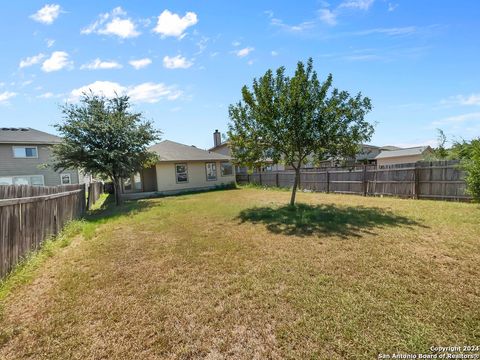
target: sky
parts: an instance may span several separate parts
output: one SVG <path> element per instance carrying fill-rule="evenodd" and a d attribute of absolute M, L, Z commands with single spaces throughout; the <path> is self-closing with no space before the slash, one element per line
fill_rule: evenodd
<path fill-rule="evenodd" d="M 213 147 L 213 130 L 218 129 L 224 134 L 228 128 L 228 106 L 240 100 L 242 85 L 249 85 L 268 70 L 284 66 L 291 75 L 297 62 L 313 58 L 315 68 L 322 79 L 332 72 L 335 87 L 355 94 L 360 92 L 372 100 L 373 110 L 366 118 L 376 126 L 371 144 L 400 146 L 437 145 L 437 128 L 443 129 L 449 139 L 469 139 L 480 136 L 480 1 L 409 0 L 266 1 L 57 1 L 3 1 L 0 16 L 0 127 L 30 127 L 55 134 L 54 124 L 62 121 L 61 105 L 76 103 L 84 90 L 89 90 L 109 96 L 116 92 L 129 95 L 136 111 L 140 111 L 163 132 L 163 138 L 203 148 Z"/>

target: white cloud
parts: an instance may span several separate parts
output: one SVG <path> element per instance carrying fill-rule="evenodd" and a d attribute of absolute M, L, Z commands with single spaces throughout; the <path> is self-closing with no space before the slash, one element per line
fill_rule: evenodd
<path fill-rule="evenodd" d="M 19 68 L 23 68 L 31 66 L 40 62 L 45 56 L 43 53 L 39 53 L 39 54 L 29 57 L 26 58 L 21 60 L 19 64 Z"/>
<path fill-rule="evenodd" d="M 37 98 L 46 99 L 52 98 L 54 97 L 58 97 L 62 95 L 57 95 L 51 92 L 45 92 L 45 93 L 38 95 Z"/>
<path fill-rule="evenodd" d="M 95 94 L 111 98 L 117 95 L 128 95 L 134 102 L 145 103 L 155 103 L 163 99 L 174 100 L 182 95 L 181 91 L 161 83 L 156 83 L 148 82 L 132 86 L 124 86 L 116 82 L 104 81 L 96 81 L 92 83 L 73 90 L 72 90 L 68 100 L 74 102 L 78 101 L 83 94 L 91 91 Z"/>
<path fill-rule="evenodd" d="M 155 103 L 159 101 L 163 98 L 170 100 L 174 100 L 181 96 L 182 92 L 171 88 L 162 83 L 158 83 L 146 82 L 148 83 L 143 83 L 128 89 L 127 95 L 131 97 L 132 101 L 137 102 Z"/>
<path fill-rule="evenodd" d="M 47 45 L 48 48 L 50 48 L 55 44 L 55 40 L 53 39 L 45 39 L 45 41 Z"/>
<path fill-rule="evenodd" d="M 238 41 L 233 41 L 232 44 L 235 48 L 236 47 L 240 46 L 241 43 Z"/>
<path fill-rule="evenodd" d="M 96 70 L 101 69 L 118 69 L 122 68 L 122 65 L 117 62 L 113 61 L 103 61 L 98 58 L 97 58 L 90 63 L 82 65 L 80 69 Z"/>
<path fill-rule="evenodd" d="M 136 30 L 136 24 L 129 18 L 127 18 L 127 13 L 120 7 L 116 7 L 109 13 L 105 13 L 100 15 L 97 21 L 96 21 L 87 27 L 81 30 L 81 34 L 89 34 L 94 33 L 104 35 L 112 35 L 117 36 L 123 39 L 136 37 L 140 35 L 140 32 Z"/>
<path fill-rule="evenodd" d="M 145 58 L 141 59 L 133 60 L 129 61 L 129 64 L 137 70 L 141 69 L 146 67 L 152 63 L 152 60 L 149 58 Z"/>
<path fill-rule="evenodd" d="M 48 25 L 53 23 L 59 15 L 61 10 L 61 9 L 60 5 L 56 4 L 48 4 L 29 17 L 36 21 Z"/>
<path fill-rule="evenodd" d="M 389 12 L 393 12 L 399 5 L 400 4 L 392 3 L 388 3 L 388 10 Z"/>
<path fill-rule="evenodd" d="M 72 64 L 72 62 L 68 60 L 69 56 L 67 52 L 61 51 L 56 51 L 52 53 L 52 55 L 48 59 L 43 62 L 42 66 L 42 70 L 45 72 L 51 72 L 60 70 Z"/>
<path fill-rule="evenodd" d="M 191 67 L 193 64 L 193 62 L 180 55 L 178 55 L 174 57 L 165 56 L 163 59 L 163 64 L 165 68 L 172 69 L 183 68 L 183 69 Z"/>
<path fill-rule="evenodd" d="M 433 122 L 432 125 L 452 124 L 463 123 L 474 120 L 476 121 L 480 121 L 480 112 L 476 112 L 472 113 L 469 113 L 460 115 L 452 116 Z"/>
<path fill-rule="evenodd" d="M 115 82 L 105 81 L 96 81 L 92 83 L 73 90 L 71 92 L 69 100 L 72 101 L 78 101 L 81 96 L 85 93 L 93 92 L 94 94 L 104 96 L 110 98 L 115 97 L 116 94 L 120 95 L 126 93 L 126 88 Z"/>
<path fill-rule="evenodd" d="M 271 56 L 277 56 L 280 54 L 276 51 L 271 51 Z"/>
<path fill-rule="evenodd" d="M 255 49 L 252 47 L 247 47 L 233 52 L 239 57 L 244 57 L 250 54 Z"/>
<path fill-rule="evenodd" d="M 332 26 L 337 24 L 337 20 L 336 19 L 337 15 L 335 13 L 328 9 L 320 9 L 319 12 L 319 17 L 321 21 L 329 25 L 333 25 Z"/>
<path fill-rule="evenodd" d="M 271 18 L 270 23 L 271 25 L 279 27 L 286 31 L 299 33 L 309 29 L 313 28 L 315 24 L 314 23 L 313 21 L 306 21 L 296 25 L 289 25 L 284 23 L 281 19 L 275 18 Z"/>
<path fill-rule="evenodd" d="M 478 94 L 472 94 L 467 96 L 463 95 L 459 95 L 453 96 L 448 99 L 444 100 L 441 101 L 441 104 L 446 105 L 480 105 L 480 93 Z"/>
<path fill-rule="evenodd" d="M 391 36 L 395 36 L 410 35 L 416 33 L 418 30 L 418 28 L 414 26 L 407 26 L 405 27 L 382 28 L 375 28 L 364 30 L 353 32 L 349 34 L 353 35 L 364 36 L 364 35 L 381 34 Z"/>
<path fill-rule="evenodd" d="M 17 94 L 14 92 L 4 91 L 6 92 L 0 93 L 0 103 L 4 103 L 8 102 L 9 99 L 15 97 Z"/>
<path fill-rule="evenodd" d="M 374 0 L 346 0 L 339 5 L 339 8 L 347 8 L 364 10 L 368 10 L 374 2 Z"/>
<path fill-rule="evenodd" d="M 184 33 L 187 28 L 196 24 L 198 21 L 197 15 L 193 12 L 187 12 L 182 18 L 177 14 L 173 13 L 168 10 L 164 10 L 158 17 L 157 24 L 153 31 L 159 34 L 163 37 L 171 36 L 179 38 L 183 38 L 185 35 Z"/>

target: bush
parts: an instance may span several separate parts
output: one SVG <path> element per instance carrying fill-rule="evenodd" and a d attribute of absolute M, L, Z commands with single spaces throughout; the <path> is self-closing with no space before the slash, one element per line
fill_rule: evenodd
<path fill-rule="evenodd" d="M 466 180 L 468 193 L 473 197 L 475 201 L 480 202 L 480 139 L 476 139 L 469 144 L 468 155 L 462 162 L 462 167 L 467 173 L 465 180 Z"/>

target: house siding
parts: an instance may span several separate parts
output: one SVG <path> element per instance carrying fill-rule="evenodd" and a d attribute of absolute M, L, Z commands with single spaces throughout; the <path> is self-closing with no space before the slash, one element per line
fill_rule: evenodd
<path fill-rule="evenodd" d="M 158 163 L 156 166 L 157 191 L 162 192 L 185 191 L 191 190 L 213 188 L 213 187 L 235 183 L 235 172 L 230 176 L 221 176 L 220 169 L 222 161 L 192 161 L 180 162 L 172 162 Z M 188 168 L 188 182 L 184 183 L 176 183 L 175 163 L 186 163 Z M 217 180 L 213 181 L 207 181 L 205 165 L 208 162 L 216 162 Z"/>
<path fill-rule="evenodd" d="M 423 160 L 425 156 L 423 155 L 414 155 L 410 156 L 404 156 L 385 158 L 381 158 L 377 159 L 377 166 L 392 165 L 396 164 L 413 163 Z"/>
<path fill-rule="evenodd" d="M 0 177 L 6 177 L 28 175 L 44 175 L 44 186 L 53 186 L 60 185 L 60 173 L 70 174 L 71 182 L 73 184 L 79 184 L 79 178 L 78 171 L 74 170 L 66 170 L 62 172 L 55 172 L 51 166 L 44 166 L 45 164 L 49 164 L 52 153 L 50 145 L 20 144 L 0 144 Z M 37 150 L 38 158 L 17 158 L 13 157 L 13 146 L 36 146 Z"/>

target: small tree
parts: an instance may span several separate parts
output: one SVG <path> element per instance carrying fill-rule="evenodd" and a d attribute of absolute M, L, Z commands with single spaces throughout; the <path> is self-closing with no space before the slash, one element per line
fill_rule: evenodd
<path fill-rule="evenodd" d="M 467 192 L 472 196 L 475 201 L 480 202 L 480 138 L 468 142 L 464 141 L 460 142 L 455 142 L 452 150 L 457 158 L 461 159 L 461 167 L 466 173 L 465 180 L 467 184 Z"/>
<path fill-rule="evenodd" d="M 107 177 L 113 182 L 115 193 L 116 204 L 120 204 L 121 179 L 129 177 L 143 168 L 155 163 L 156 155 L 148 150 L 148 145 L 160 138 L 161 132 L 154 129 L 151 122 L 143 120 L 143 114 L 131 112 L 129 98 L 125 96 L 117 96 L 111 99 L 89 93 L 83 95 L 80 104 L 67 104 L 61 107 L 64 118 L 64 122 L 54 125 L 63 137 L 63 142 L 53 147 L 55 169 L 78 168 L 86 172 Z"/>
<path fill-rule="evenodd" d="M 346 91 L 340 91 L 332 86 L 333 79 L 331 73 L 322 84 L 313 68 L 313 61 L 310 57 L 306 65 L 299 61 L 293 78 L 285 76 L 285 67 L 280 67 L 275 74 L 270 69 L 261 78 L 253 80 L 252 91 L 246 85 L 242 89 L 242 100 L 228 108 L 231 121 L 228 132 L 233 156 L 239 164 L 253 166 L 269 158 L 277 163 L 282 162 L 291 166 L 295 171 L 295 178 L 290 203 L 294 205 L 301 167 L 311 155 L 318 161 L 328 156 L 355 156 L 359 143 L 370 140 L 374 127 L 363 118 L 372 108 L 370 99 L 359 94 L 353 97 Z"/>

